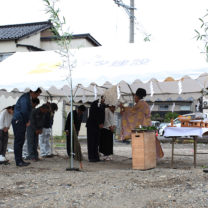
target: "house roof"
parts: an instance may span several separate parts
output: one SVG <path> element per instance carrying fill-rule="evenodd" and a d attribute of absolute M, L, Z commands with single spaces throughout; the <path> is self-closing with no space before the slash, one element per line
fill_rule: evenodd
<path fill-rule="evenodd" d="M 0 40 L 16 40 L 30 35 L 37 32 L 51 28 L 53 26 L 50 20 L 48 21 L 41 22 L 27 23 L 22 24 L 6 25 L 0 26 Z"/>
<path fill-rule="evenodd" d="M 21 38 L 26 37 L 37 32 L 39 32 L 53 27 L 53 25 L 50 20 L 42 22 L 26 23 L 22 24 L 4 25 L 0 26 L 0 41 L 3 40 L 17 40 Z M 95 46 L 101 46 L 101 44 L 94 38 L 88 33 L 84 34 L 76 34 L 71 36 L 72 39 L 76 39 L 85 38 Z M 41 37 L 41 39 L 42 41 L 47 40 L 54 40 L 59 38 L 54 36 L 50 36 L 48 37 Z"/>
<path fill-rule="evenodd" d="M 75 35 L 73 34 L 72 36 L 68 36 L 68 38 L 77 39 L 84 38 L 88 40 L 90 42 L 95 46 L 101 46 L 101 44 L 94 38 L 88 33 L 84 33 L 86 34 L 75 34 Z M 61 38 L 54 36 L 50 36 L 48 37 L 41 37 L 41 40 L 57 40 Z"/>

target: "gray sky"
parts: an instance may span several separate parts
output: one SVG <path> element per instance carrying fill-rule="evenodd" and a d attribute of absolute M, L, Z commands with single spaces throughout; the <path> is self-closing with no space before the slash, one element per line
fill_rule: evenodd
<path fill-rule="evenodd" d="M 137 20 L 144 27 L 145 31 L 152 35 L 151 40 L 165 45 L 169 44 L 170 46 L 178 42 L 182 44 L 187 41 L 196 42 L 192 39 L 195 36 L 194 29 L 198 29 L 200 25 L 198 18 L 203 16 L 208 8 L 208 0 L 135 0 L 135 6 L 137 9 L 135 13 Z M 129 39 L 129 20 L 127 15 L 123 9 L 115 4 L 113 0 L 59 0 L 61 9 L 67 20 L 67 24 L 70 28 L 70 32 L 74 34 L 85 33 L 89 33 L 103 45 L 118 43 L 118 44 L 127 43 Z M 29 22 L 44 21 L 50 18 L 45 13 L 44 8 L 44 4 L 42 0 L 0 0 L 1 5 L 0 12 L 0 25 L 9 24 L 25 23 Z M 135 33 L 135 42 L 138 43 L 143 41 L 144 36 L 136 28 Z M 130 0 L 122 0 L 127 4 L 129 4 Z"/>

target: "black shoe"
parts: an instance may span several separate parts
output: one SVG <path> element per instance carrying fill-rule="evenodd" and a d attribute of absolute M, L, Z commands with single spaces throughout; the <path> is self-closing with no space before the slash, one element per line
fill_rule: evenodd
<path fill-rule="evenodd" d="M 25 165 L 26 163 L 26 166 L 32 164 L 29 162 L 22 161 Z"/>
<path fill-rule="evenodd" d="M 45 155 L 41 157 L 43 158 L 51 158 L 55 156 L 52 154 L 50 155 Z"/>
<path fill-rule="evenodd" d="M 26 160 L 30 160 L 32 159 L 28 156 L 22 159 Z"/>
<path fill-rule="evenodd" d="M 16 166 L 21 167 L 27 166 L 31 164 L 28 162 L 23 162 L 25 161 L 21 162 L 20 162 L 16 164 Z"/>
<path fill-rule="evenodd" d="M 50 154 L 52 155 L 47 155 L 44 157 L 48 158 L 51 158 L 55 156 L 56 155 Z"/>
<path fill-rule="evenodd" d="M 89 160 L 89 162 L 100 162 L 102 160 L 98 159 L 93 159 Z"/>
<path fill-rule="evenodd" d="M 10 164 L 8 160 L 4 161 L 1 161 L 0 164 L 1 166 L 1 164 L 8 165 Z"/>
<path fill-rule="evenodd" d="M 203 172 L 208 173 L 208 169 L 203 169 Z"/>

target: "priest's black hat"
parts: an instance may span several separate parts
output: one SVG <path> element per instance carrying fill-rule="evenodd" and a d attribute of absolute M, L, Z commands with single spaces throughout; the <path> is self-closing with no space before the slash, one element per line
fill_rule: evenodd
<path fill-rule="evenodd" d="M 141 99 L 146 96 L 146 90 L 142 88 L 138 88 L 136 91 L 136 96 L 137 96 Z"/>

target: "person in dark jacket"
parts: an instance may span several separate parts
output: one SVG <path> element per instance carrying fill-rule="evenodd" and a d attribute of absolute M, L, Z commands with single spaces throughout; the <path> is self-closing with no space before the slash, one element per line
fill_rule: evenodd
<path fill-rule="evenodd" d="M 41 93 L 42 92 L 40 88 L 39 88 L 35 91 L 31 91 L 31 89 L 28 93 L 24 93 L 18 100 L 16 104 L 14 109 L 14 113 L 12 121 L 12 125 L 14 133 L 14 151 L 16 166 L 22 167 L 25 166 L 29 165 L 31 163 L 24 162 L 22 158 L 22 150 L 25 139 L 25 137 L 26 127 L 29 126 L 29 117 L 32 110 L 32 106 L 31 102 L 32 98 L 37 98 Z"/>
<path fill-rule="evenodd" d="M 29 125 L 27 129 L 28 145 L 28 159 L 35 161 L 37 161 L 39 160 L 38 155 L 38 150 L 37 152 L 38 144 L 38 135 L 42 133 L 42 130 L 44 126 L 45 122 L 45 116 L 48 111 L 49 113 L 49 106 L 46 104 L 44 104 L 38 108 L 34 109 L 33 110 L 31 114 L 30 121 L 30 127 Z"/>
<path fill-rule="evenodd" d="M 88 118 L 86 128 L 87 126 L 87 138 L 88 156 L 89 162 L 99 162 L 100 160 L 98 151 L 100 136 L 100 129 L 102 129 L 104 124 L 105 116 L 105 100 L 103 96 L 102 96 L 100 100 L 97 100 L 92 103 L 90 107 L 89 116 Z"/>
<path fill-rule="evenodd" d="M 50 111 L 45 114 L 45 119 L 43 128 L 42 132 L 39 136 L 40 155 L 42 157 L 53 157 L 51 144 L 50 143 L 50 139 L 52 135 L 52 128 L 54 115 L 55 113 L 58 109 L 58 105 L 55 103 L 47 103 L 50 109 Z"/>
<path fill-rule="evenodd" d="M 77 138 L 79 134 L 81 123 L 83 119 L 83 113 L 85 112 L 86 108 L 84 105 L 81 105 L 77 108 L 78 109 L 73 111 L 73 118 L 74 128 L 76 132 L 74 133 L 77 135 L 73 135 L 73 152 L 75 152 L 75 158 L 80 161 L 83 160 L 79 157 L 83 157 L 81 155 L 81 148 L 79 142 Z M 66 139 L 67 153 L 70 158 L 71 154 L 71 112 L 70 112 L 67 117 L 66 123 L 65 126 L 65 130 L 67 138 Z"/>
<path fill-rule="evenodd" d="M 27 132 L 28 126 L 26 129 L 26 137 L 23 147 L 22 151 L 22 155 L 23 159 L 27 159 L 28 157 L 28 144 L 30 140 L 27 135 L 28 135 Z M 36 108 L 36 106 L 38 106 L 40 102 L 41 101 L 37 98 L 33 98 L 32 101 L 32 109 Z M 31 112 L 32 114 L 32 111 Z"/>

